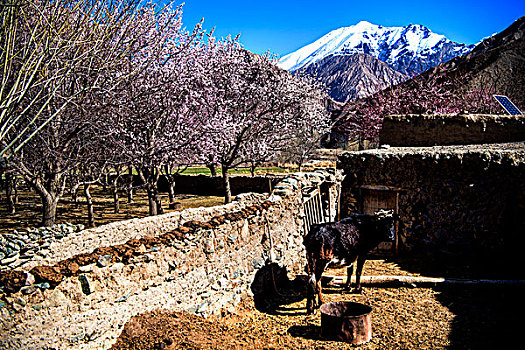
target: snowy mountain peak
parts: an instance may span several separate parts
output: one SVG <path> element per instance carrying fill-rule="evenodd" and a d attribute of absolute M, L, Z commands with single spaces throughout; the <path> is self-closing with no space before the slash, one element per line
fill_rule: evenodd
<path fill-rule="evenodd" d="M 370 55 L 379 59 L 398 71 L 405 74 L 416 74 L 452 58 L 469 52 L 474 47 L 452 42 L 442 35 L 434 33 L 425 26 L 413 24 L 403 27 L 385 27 L 362 21 L 352 26 L 339 28 L 330 32 L 314 42 L 296 51 L 281 58 L 278 63 L 279 67 L 290 71 L 294 71 L 332 55 L 350 55 L 358 53 Z"/>

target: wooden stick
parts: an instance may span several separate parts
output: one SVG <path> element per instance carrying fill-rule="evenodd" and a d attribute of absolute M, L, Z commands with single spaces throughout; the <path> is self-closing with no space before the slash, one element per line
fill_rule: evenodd
<path fill-rule="evenodd" d="M 361 285 L 392 285 L 392 287 L 402 287 L 406 286 L 419 287 L 432 287 L 439 284 L 460 285 L 476 285 L 480 284 L 489 285 L 525 285 L 525 280 L 502 280 L 480 279 L 451 279 L 414 276 L 361 276 Z M 322 277 L 336 283 L 342 283 L 346 282 L 346 277 L 340 276 L 330 276 L 326 275 Z M 352 282 L 355 283 L 355 276 L 352 276 Z"/>

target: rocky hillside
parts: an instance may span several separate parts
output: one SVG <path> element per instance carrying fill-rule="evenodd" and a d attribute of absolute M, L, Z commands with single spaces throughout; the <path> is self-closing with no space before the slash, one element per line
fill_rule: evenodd
<path fill-rule="evenodd" d="M 366 97 L 391 85 L 395 85 L 409 78 L 408 76 L 396 71 L 383 62 L 367 54 L 355 54 L 351 55 L 332 55 L 309 65 L 300 71 L 317 78 L 326 85 L 329 94 L 335 101 L 344 102 Z"/>
<path fill-rule="evenodd" d="M 453 90 L 459 94 L 474 89 L 481 89 L 492 94 L 508 95 L 523 112 L 525 108 L 525 16 L 517 20 L 505 30 L 485 40 L 476 46 L 469 54 L 452 60 L 423 73 L 420 78 L 427 81 L 436 80 L 455 82 Z M 407 82 L 406 86 L 414 88 Z M 503 109 L 498 111 L 498 113 L 504 113 Z"/>

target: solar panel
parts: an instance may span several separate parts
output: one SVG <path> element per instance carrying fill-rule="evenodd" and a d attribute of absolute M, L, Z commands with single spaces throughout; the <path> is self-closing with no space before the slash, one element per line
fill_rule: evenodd
<path fill-rule="evenodd" d="M 492 95 L 506 111 L 511 115 L 523 115 L 523 113 L 512 103 L 508 97 L 500 95 Z"/>

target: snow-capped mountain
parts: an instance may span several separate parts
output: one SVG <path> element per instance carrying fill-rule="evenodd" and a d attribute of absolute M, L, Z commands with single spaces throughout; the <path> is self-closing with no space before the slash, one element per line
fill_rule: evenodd
<path fill-rule="evenodd" d="M 370 55 L 384 62 L 394 69 L 404 74 L 414 75 L 461 55 L 468 53 L 473 49 L 475 45 L 467 45 L 450 41 L 445 36 L 434 33 L 429 29 L 421 25 L 410 25 L 403 27 L 385 27 L 362 21 L 355 25 L 334 30 L 312 43 L 300 49 L 281 58 L 278 62 L 278 66 L 289 71 L 294 71 L 332 55 L 350 55 L 358 53 Z"/>

